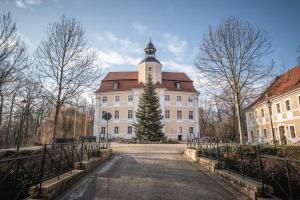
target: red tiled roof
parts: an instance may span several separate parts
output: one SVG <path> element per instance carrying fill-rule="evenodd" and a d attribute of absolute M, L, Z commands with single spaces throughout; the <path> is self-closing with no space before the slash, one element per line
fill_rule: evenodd
<path fill-rule="evenodd" d="M 123 91 L 130 90 L 134 88 L 140 88 L 144 87 L 144 83 L 138 83 L 138 72 L 134 71 L 136 72 L 109 72 L 102 81 L 100 88 L 95 92 L 105 92 L 114 91 L 113 86 L 114 81 L 118 81 L 119 85 L 119 87 L 116 91 Z M 156 83 L 155 86 L 157 88 L 165 88 L 168 90 L 178 91 L 195 92 L 199 92 L 194 88 L 193 83 L 193 82 L 185 73 L 175 72 L 162 72 L 162 83 Z M 180 81 L 181 83 L 181 89 L 178 90 L 176 87 L 176 81 Z"/>
<path fill-rule="evenodd" d="M 280 95 L 293 90 L 300 87 L 300 65 L 298 65 L 284 73 L 275 79 L 273 82 L 258 99 L 251 104 L 248 108 L 250 108 L 263 102 L 270 98 Z"/>

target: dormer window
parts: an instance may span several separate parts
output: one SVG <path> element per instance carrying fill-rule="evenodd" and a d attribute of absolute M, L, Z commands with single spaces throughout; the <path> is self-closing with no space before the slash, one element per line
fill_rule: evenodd
<path fill-rule="evenodd" d="M 119 83 L 115 81 L 113 84 L 113 89 L 116 90 L 119 88 Z"/>
<path fill-rule="evenodd" d="M 179 90 L 181 88 L 181 84 L 178 80 L 176 83 L 176 89 Z"/>

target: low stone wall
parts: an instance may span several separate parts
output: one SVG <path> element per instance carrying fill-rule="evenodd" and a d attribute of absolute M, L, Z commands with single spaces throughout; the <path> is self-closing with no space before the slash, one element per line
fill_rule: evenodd
<path fill-rule="evenodd" d="M 69 187 L 73 184 L 81 177 L 86 173 L 90 171 L 96 167 L 102 162 L 112 155 L 112 150 L 110 149 L 104 149 L 106 150 L 101 150 L 101 152 L 100 157 L 92 158 L 90 160 L 82 162 L 83 163 L 77 162 L 74 163 L 74 167 L 75 169 L 69 172 L 62 174 L 59 179 L 56 177 L 42 182 L 41 196 L 41 200 L 42 199 L 50 200 L 55 198 L 63 192 Z M 36 186 L 33 186 L 29 188 L 29 194 L 33 195 L 34 194 L 36 193 Z"/>
<path fill-rule="evenodd" d="M 43 199 L 50 200 L 55 198 L 60 194 L 67 188 L 74 183 L 81 177 L 84 175 L 84 171 L 82 170 L 73 170 L 71 171 L 60 175 L 59 179 L 56 177 L 43 182 L 42 184 L 41 195 L 40 199 Z M 35 186 L 33 186 L 29 188 L 29 194 L 33 194 L 36 193 Z"/>
<path fill-rule="evenodd" d="M 209 159 L 211 158 L 200 157 L 200 153 L 198 150 L 194 149 L 186 149 L 184 152 L 185 156 L 195 161 L 200 165 L 221 178 L 227 183 L 229 184 L 244 194 L 249 198 L 253 200 L 257 200 L 258 198 L 262 196 L 262 188 L 261 183 L 247 178 L 243 179 L 240 175 L 233 173 L 229 173 L 229 172 L 225 170 L 219 169 L 219 165 L 217 160 Z"/>
<path fill-rule="evenodd" d="M 87 161 L 83 161 L 82 163 L 78 162 L 75 162 L 74 164 L 74 168 L 76 169 L 80 169 L 85 171 L 86 173 L 90 171 L 100 164 L 102 162 L 107 159 L 107 158 L 111 156 L 112 152 L 112 150 L 110 149 L 106 149 L 101 151 L 100 157 L 92 158 Z"/>
<path fill-rule="evenodd" d="M 199 161 L 198 160 L 200 154 L 199 150 L 193 149 L 188 149 L 188 148 L 184 150 L 184 154 L 189 158 L 195 161 Z"/>

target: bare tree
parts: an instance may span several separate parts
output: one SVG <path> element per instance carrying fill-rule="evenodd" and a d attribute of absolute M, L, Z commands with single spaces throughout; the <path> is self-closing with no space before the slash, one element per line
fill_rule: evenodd
<path fill-rule="evenodd" d="M 222 91 L 226 90 L 226 87 L 229 87 L 233 95 L 236 111 L 238 124 L 238 128 L 240 139 L 240 143 L 243 144 L 244 142 L 242 130 L 242 118 L 241 114 L 242 108 L 242 103 L 245 97 L 244 95 L 248 89 L 253 87 L 270 71 L 270 67 L 265 67 L 262 63 L 262 58 L 271 52 L 271 43 L 268 34 L 263 30 L 255 27 L 248 22 L 243 22 L 234 17 L 229 17 L 224 20 L 217 28 L 209 27 L 209 33 L 204 37 L 200 47 L 200 52 L 196 59 L 195 65 L 201 74 L 202 72 L 210 84 L 215 86 L 216 90 Z"/>
<path fill-rule="evenodd" d="M 72 97 L 81 93 L 96 82 L 101 75 L 99 71 L 94 65 L 96 57 L 94 51 L 87 46 L 87 42 L 84 36 L 84 31 L 79 22 L 72 18 L 67 18 L 63 15 L 58 21 L 50 25 L 47 31 L 47 38 L 42 41 L 38 48 L 36 53 L 38 73 L 45 89 L 49 92 L 49 99 L 54 104 L 55 108 L 53 139 L 56 137 L 59 114 L 60 109 L 66 100 L 72 99 Z"/>
<path fill-rule="evenodd" d="M 9 11 L 7 14 L 0 16 L 0 128 L 2 124 L 4 100 L 5 98 L 10 92 L 8 89 L 9 85 L 16 80 L 17 74 L 21 72 L 27 65 L 27 57 L 24 44 L 20 39 L 17 32 L 16 24 L 11 15 Z"/>

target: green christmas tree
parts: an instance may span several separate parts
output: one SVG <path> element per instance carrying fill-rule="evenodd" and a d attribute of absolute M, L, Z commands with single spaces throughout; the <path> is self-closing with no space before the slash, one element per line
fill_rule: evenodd
<path fill-rule="evenodd" d="M 155 87 L 150 76 L 149 75 L 147 83 L 144 89 L 144 91 L 140 99 L 138 110 L 136 113 L 137 123 L 133 124 L 135 131 L 137 140 L 140 141 L 160 141 L 163 137 L 164 136 L 162 131 L 163 125 L 161 122 L 162 117 L 163 118 L 161 109 L 160 108 L 159 99 L 155 91 Z"/>

